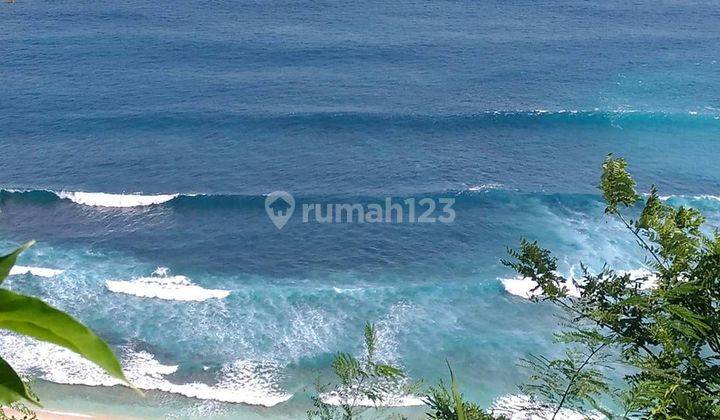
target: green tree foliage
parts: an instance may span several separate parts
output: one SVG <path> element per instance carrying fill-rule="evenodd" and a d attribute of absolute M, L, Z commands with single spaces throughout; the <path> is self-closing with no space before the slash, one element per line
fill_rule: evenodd
<path fill-rule="evenodd" d="M 309 419 L 334 420 L 338 419 L 347 420 L 355 419 L 369 409 L 380 410 L 388 395 L 399 392 L 403 394 L 411 391 L 413 387 L 402 385 L 406 375 L 401 369 L 393 365 L 380 363 L 377 359 L 376 353 L 378 342 L 377 334 L 373 324 L 367 323 L 364 329 L 364 357 L 358 358 L 348 353 L 339 353 L 333 358 L 332 369 L 336 379 L 334 385 L 321 384 L 319 380 L 316 384 L 317 394 L 311 397 L 314 408 L 307 413 Z M 323 401 L 323 395 L 335 397 L 337 404 L 329 404 Z"/>
<path fill-rule="evenodd" d="M 451 386 L 449 391 L 442 380 L 434 387 L 429 388 L 423 400 L 431 411 L 427 413 L 428 418 L 435 420 L 503 420 L 505 417 L 496 417 L 486 412 L 478 405 L 471 402 L 465 401 L 463 396 L 460 392 L 453 372 L 448 362 Z"/>
<path fill-rule="evenodd" d="M 568 281 L 556 272 L 557 262 L 550 252 L 534 242 L 523 240 L 518 250 L 510 250 L 511 259 L 503 262 L 523 276 L 535 281 L 542 300 L 550 301 L 565 310 L 573 323 L 586 329 L 586 334 L 569 339 L 585 350 L 586 359 L 570 357 L 558 361 L 537 358 L 533 359 L 537 369 L 553 373 L 553 380 L 560 379 L 566 386 L 549 383 L 549 379 L 537 378 L 545 387 L 534 388 L 535 395 L 558 405 L 591 404 L 596 396 L 608 391 L 594 366 L 598 353 L 591 350 L 600 347 L 613 349 L 633 372 L 625 376 L 626 388 L 620 398 L 625 406 L 625 417 L 636 416 L 660 419 L 720 419 L 720 234 L 704 224 L 705 220 L 697 210 L 684 207 L 675 208 L 662 201 L 655 187 L 651 189 L 637 220 L 628 219 L 624 212 L 641 201 L 625 161 L 610 155 L 604 161 L 600 187 L 607 205 L 605 212 L 622 222 L 646 254 L 652 273 L 638 279 L 606 267 L 595 275 L 584 267 L 583 279 L 572 280 L 580 291 L 579 299 L 569 296 L 566 287 Z M 549 395 L 540 391 L 552 389 Z M 567 393 L 564 399 L 556 397 Z"/>
<path fill-rule="evenodd" d="M 604 411 L 596 399 L 600 395 L 610 393 L 611 390 L 603 373 L 604 369 L 610 368 L 613 359 L 606 349 L 610 343 L 606 338 L 594 331 L 575 328 L 571 330 L 557 335 L 556 342 L 568 344 L 565 357 L 551 360 L 543 356 L 531 355 L 526 359 L 522 359 L 520 364 L 531 370 L 529 381 L 520 387 L 524 393 L 540 400 L 532 406 L 525 411 L 534 412 L 541 417 L 556 419 L 564 407 L 582 412 L 591 408 L 597 411 Z"/>
<path fill-rule="evenodd" d="M 66 348 L 84 357 L 102 368 L 110 375 L 132 386 L 127 380 L 116 357 L 108 345 L 88 328 L 68 314 L 53 307 L 34 297 L 22 295 L 0 287 L 0 328 L 43 341 L 49 342 Z M 0 358 L 0 406 L 10 406 L 15 403 L 24 402 L 39 405 L 39 400 L 29 389 L 26 383 L 4 359 Z M 34 244 L 32 240 L 9 254 L 0 257 L 0 286 L 8 275 L 19 254 Z"/>

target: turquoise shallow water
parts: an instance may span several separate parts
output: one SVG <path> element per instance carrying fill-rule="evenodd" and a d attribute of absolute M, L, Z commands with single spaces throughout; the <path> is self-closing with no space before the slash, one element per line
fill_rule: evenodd
<path fill-rule="evenodd" d="M 11 277 L 9 287 L 42 297 L 87 322 L 118 350 L 135 381 L 152 392 L 141 401 L 90 369 L 65 353 L 0 335 L 0 353 L 29 374 L 45 379 L 38 387 L 57 408 L 163 417 L 240 416 L 295 417 L 307 407 L 306 392 L 318 371 L 323 374 L 336 350 L 358 352 L 363 322 L 376 322 L 383 342 L 381 357 L 404 366 L 412 378 L 432 382 L 445 374 L 444 359 L 458 367 L 464 393 L 485 405 L 516 390 L 526 375 L 515 363 L 530 352 L 553 352 L 550 335 L 559 325 L 551 309 L 508 294 L 499 280 L 513 275 L 498 260 L 525 235 L 556 251 L 564 273 L 577 272 L 581 260 L 598 270 L 605 262 L 621 269 L 640 269 L 644 259 L 618 224 L 606 217 L 596 187 L 601 159 L 610 151 L 627 158 L 643 191 L 655 182 L 671 203 L 700 207 L 716 227 L 720 213 L 720 118 L 718 56 L 720 10 L 715 3 L 641 4 L 477 3 L 461 2 L 385 4 L 365 1 L 357 3 L 246 2 L 199 7 L 190 3 L 51 4 L 27 2 L 5 5 L 0 16 L 0 148 L 0 244 L 4 250 L 33 237 L 40 242 L 18 262 L 28 271 Z M 276 190 L 290 191 L 298 203 L 383 203 L 385 199 L 455 198 L 454 223 L 303 224 L 297 215 L 279 232 L 265 214 L 265 195 Z"/>

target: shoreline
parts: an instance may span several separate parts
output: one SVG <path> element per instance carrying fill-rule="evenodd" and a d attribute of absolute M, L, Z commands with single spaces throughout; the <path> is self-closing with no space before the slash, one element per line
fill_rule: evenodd
<path fill-rule="evenodd" d="M 124 420 L 131 419 L 128 417 L 121 417 L 104 415 L 86 414 L 43 409 L 33 410 L 38 420 L 71 420 L 92 419 L 115 420 Z M 19 419 L 25 419 L 25 414 L 15 409 L 2 407 L 2 410 L 6 416 L 12 416 Z"/>

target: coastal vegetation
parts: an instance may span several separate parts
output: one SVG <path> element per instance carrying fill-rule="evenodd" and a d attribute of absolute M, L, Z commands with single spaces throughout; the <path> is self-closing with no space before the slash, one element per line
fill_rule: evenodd
<path fill-rule="evenodd" d="M 586 266 L 581 279 L 566 279 L 557 272 L 557 259 L 535 242 L 523 240 L 518 249 L 509 251 L 511 258 L 503 262 L 536 284 L 537 300 L 549 301 L 564 311 L 573 328 L 559 335 L 559 342 L 567 344 L 570 348 L 567 358 L 554 360 L 534 356 L 529 363 L 535 372 L 526 391 L 554 409 L 553 419 L 564 406 L 584 411 L 591 408 L 613 418 L 694 419 L 720 419 L 720 231 L 708 226 L 698 210 L 681 206 L 676 208 L 665 203 L 653 185 L 635 218 L 624 214 L 642 200 L 634 180 L 628 172 L 626 160 L 609 155 L 603 163 L 600 187 L 606 204 L 605 213 L 618 219 L 645 253 L 650 271 L 639 277 L 607 267 L 594 274 Z M 606 366 L 611 363 L 624 367 L 623 386 L 616 390 L 605 377 Z M 603 409 L 598 399 L 612 397 L 622 409 L 620 414 Z M 568 289 L 571 284 L 580 292 L 577 297 L 571 296 Z"/>
<path fill-rule="evenodd" d="M 379 362 L 376 353 L 378 342 L 377 334 L 373 324 L 366 323 L 364 330 L 364 357 L 358 358 L 348 353 L 339 353 L 333 358 L 332 368 L 335 378 L 335 383 L 325 384 L 318 378 L 316 385 L 317 394 L 311 397 L 314 408 L 307 413 L 309 418 L 314 418 L 325 420 L 355 419 L 368 410 L 381 411 L 386 400 L 391 392 L 401 395 L 412 392 L 412 388 L 405 383 L 406 376 L 402 369 L 392 365 Z"/>
<path fill-rule="evenodd" d="M 37 298 L 20 294 L 7 289 L 0 287 L 0 329 L 8 330 L 14 333 L 54 344 L 68 349 L 82 356 L 100 367 L 108 374 L 132 387 L 123 372 L 120 364 L 108 344 L 96 335 L 86 326 L 68 314 L 49 305 Z M 31 412 L 26 405 L 40 406 L 40 400 L 30 389 L 26 380 L 17 373 L 10 364 L 0 357 L 0 406 L 14 408 L 28 416 Z M 30 241 L 8 254 L 0 257 L 0 286 L 8 276 L 19 255 L 33 245 L 35 241 Z"/>
<path fill-rule="evenodd" d="M 430 410 L 427 414 L 427 417 L 434 420 L 505 420 L 506 418 L 502 416 L 495 416 L 485 411 L 477 404 L 472 402 L 466 401 L 460 391 L 452 369 L 448 362 L 448 367 L 450 378 L 450 387 L 449 391 L 442 380 L 435 386 L 428 388 L 423 400 Z"/>
<path fill-rule="evenodd" d="M 610 155 L 603 161 L 600 187 L 606 204 L 605 213 L 618 219 L 648 257 L 645 262 L 650 270 L 640 276 L 606 267 L 596 274 L 584 265 L 582 278 L 566 278 L 557 271 L 557 259 L 536 242 L 522 239 L 518 249 L 509 249 L 509 258 L 501 261 L 534 285 L 531 300 L 549 302 L 560 308 L 566 329 L 556 335 L 556 343 L 565 348 L 565 357 L 553 359 L 540 355 L 530 355 L 519 363 L 532 373 L 520 390 L 530 398 L 523 411 L 541 418 L 556 419 L 569 412 L 589 418 L 630 419 L 641 418 L 664 419 L 720 419 L 720 233 L 705 224 L 705 219 L 696 209 L 666 205 L 653 185 L 640 210 L 633 209 L 642 199 L 623 159 Z M 428 418 L 442 420 L 474 420 L 503 419 L 501 415 L 464 400 L 450 369 L 450 390 L 441 382 L 425 392 L 424 401 L 429 409 Z M 616 367 L 624 373 L 618 382 L 606 376 Z M 356 418 L 351 410 L 344 410 L 341 419 Z M 373 402 L 378 406 L 383 402 L 381 396 Z"/>
<path fill-rule="evenodd" d="M 698 210 L 682 206 L 674 207 L 662 200 L 654 186 L 644 198 L 638 192 L 624 160 L 610 155 L 603 161 L 600 187 L 605 203 L 605 212 L 623 225 L 646 256 L 647 272 L 639 276 L 606 266 L 596 273 L 584 266 L 581 278 L 567 278 L 558 272 L 558 259 L 536 242 L 522 238 L 517 249 L 508 249 L 509 257 L 501 261 L 533 285 L 532 301 L 551 303 L 561 311 L 566 328 L 555 336 L 557 345 L 563 347 L 566 356 L 557 359 L 533 354 L 518 362 L 532 373 L 520 390 L 531 399 L 523 409 L 544 418 L 556 419 L 569 410 L 589 418 L 603 416 L 613 419 L 720 419 L 720 231 L 709 226 Z M 390 400 L 410 393 L 421 396 L 431 420 L 487 420 L 504 418 L 503 414 L 484 409 L 463 397 L 449 362 L 449 386 L 442 381 L 420 392 L 419 383 L 413 383 L 399 366 L 381 361 L 377 353 L 379 345 L 375 327 L 368 323 L 364 329 L 364 351 L 361 357 L 339 352 L 332 361 L 333 380 L 326 384 L 318 380 L 308 417 L 326 420 L 359 418 L 371 411 L 377 418 Z M 124 375 L 119 362 L 107 344 L 79 321 L 36 298 L 0 288 L 0 328 L 67 348 L 95 363 L 112 376 L 131 386 Z M 0 405 L 14 407 L 19 403 L 38 406 L 40 402 L 20 375 L 4 360 L 0 358 Z M 0 284 L 7 277 L 19 254 L 34 244 L 30 242 L 0 258 Z M 614 370 L 622 373 L 619 378 L 607 377 Z"/>

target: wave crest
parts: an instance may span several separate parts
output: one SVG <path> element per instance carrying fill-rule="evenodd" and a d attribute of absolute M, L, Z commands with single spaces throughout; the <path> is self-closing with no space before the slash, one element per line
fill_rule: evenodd
<path fill-rule="evenodd" d="M 227 297 L 231 291 L 216 289 L 206 289 L 200 286 L 193 284 L 187 276 L 177 275 L 172 276 L 168 274 L 168 269 L 164 267 L 159 267 L 150 277 L 140 277 L 130 281 L 112 280 L 106 280 L 106 288 L 112 292 L 128 294 L 140 297 L 180 301 L 203 301 L 214 298 L 219 299 Z"/>
<path fill-rule="evenodd" d="M 43 267 L 24 266 L 14 265 L 10 270 L 9 275 L 17 275 L 30 274 L 34 276 L 45 277 L 53 277 L 60 274 L 64 272 L 64 270 L 47 268 Z"/>
<path fill-rule="evenodd" d="M 55 194 L 62 199 L 67 199 L 76 203 L 89 206 L 102 207 L 113 207 L 120 208 L 149 206 L 164 203 L 178 197 L 179 194 L 148 195 L 128 194 L 116 194 L 97 192 L 75 192 L 61 191 Z"/>
<path fill-rule="evenodd" d="M 76 192 L 62 191 L 58 192 L 41 189 L 22 190 L 12 189 L 0 189 L 0 203 L 6 201 L 28 202 L 39 205 L 56 203 L 60 201 L 67 201 L 85 206 L 107 208 L 140 208 L 161 205 L 176 209 L 204 209 L 235 208 L 242 209 L 249 208 L 264 209 L 266 194 L 219 194 L 177 193 L 153 195 Z M 573 203 L 579 200 L 589 202 L 602 201 L 601 195 L 594 194 L 554 193 L 540 192 L 525 192 L 511 189 L 501 184 L 493 183 L 477 184 L 464 184 L 455 189 L 436 191 L 418 191 L 412 195 L 419 197 L 442 197 L 453 196 L 457 200 L 474 204 L 501 201 L 514 200 L 518 198 L 536 197 L 542 200 L 549 200 Z M 704 210 L 716 211 L 720 209 L 720 196 L 711 194 L 689 195 L 680 194 L 660 197 L 672 205 L 686 205 Z M 345 195 L 303 194 L 295 196 L 296 201 L 312 203 L 338 203 L 351 201 L 356 202 L 371 202 L 393 195 Z M 399 199 L 406 196 L 393 196 L 393 198 Z"/>
<path fill-rule="evenodd" d="M 534 297 L 540 297 L 543 292 L 539 289 L 535 290 L 538 285 L 533 279 L 518 276 L 513 278 L 503 278 L 499 279 L 503 287 L 507 293 L 526 299 L 530 299 Z M 650 289 L 657 286 L 657 278 L 653 273 L 644 268 L 627 270 L 619 270 L 615 273 L 619 275 L 629 274 L 631 280 L 644 279 L 640 286 L 640 290 Z M 577 298 L 580 297 L 580 290 L 576 283 L 583 279 L 574 277 L 572 271 L 569 276 L 566 276 L 567 280 L 563 284 L 566 288 L 568 296 Z M 560 273 L 555 274 L 560 276 Z"/>

